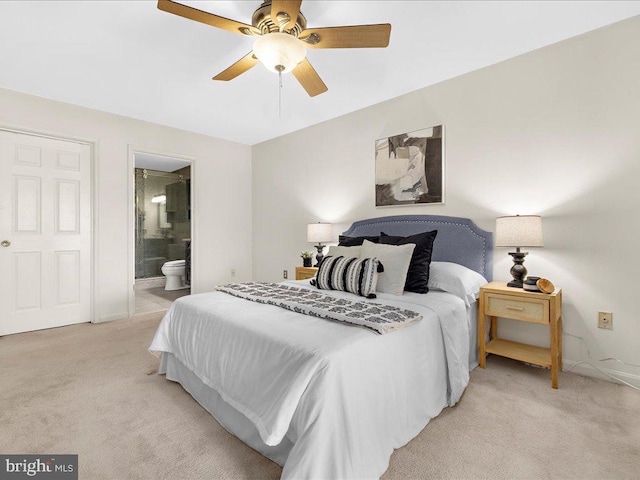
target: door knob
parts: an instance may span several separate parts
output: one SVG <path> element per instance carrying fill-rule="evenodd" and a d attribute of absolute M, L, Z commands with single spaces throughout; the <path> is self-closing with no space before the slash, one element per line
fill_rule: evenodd
<path fill-rule="evenodd" d="M 5 240 L 1 242 L 0 241 L 0 246 L 5 247 L 9 247 L 11 244 L 11 242 L 6 240 Z"/>

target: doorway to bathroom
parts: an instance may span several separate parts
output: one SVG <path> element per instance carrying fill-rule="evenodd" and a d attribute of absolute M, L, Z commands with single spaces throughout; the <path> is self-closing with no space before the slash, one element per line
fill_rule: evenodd
<path fill-rule="evenodd" d="M 192 187 L 192 165 L 190 161 L 148 153 L 134 152 L 133 186 L 134 194 L 134 282 L 133 295 L 133 314 L 147 313 L 166 309 L 178 298 L 190 294 L 191 288 Z"/>

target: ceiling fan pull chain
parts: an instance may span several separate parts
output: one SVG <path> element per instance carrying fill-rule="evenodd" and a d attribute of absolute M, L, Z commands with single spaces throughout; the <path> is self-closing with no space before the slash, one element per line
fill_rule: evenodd
<path fill-rule="evenodd" d="M 282 71 L 278 71 L 279 79 L 279 118 L 281 118 L 282 91 Z"/>

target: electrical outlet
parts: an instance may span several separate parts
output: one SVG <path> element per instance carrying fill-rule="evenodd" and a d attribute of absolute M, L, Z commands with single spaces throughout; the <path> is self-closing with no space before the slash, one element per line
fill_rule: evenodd
<path fill-rule="evenodd" d="M 612 329 L 612 313 L 610 312 L 599 312 L 598 315 L 598 328 L 608 329 Z"/>
<path fill-rule="evenodd" d="M 231 277 L 235 277 L 236 276 L 236 272 L 235 269 L 231 269 L 230 274 L 231 272 Z"/>
<path fill-rule="evenodd" d="M 283 277 L 284 279 L 288 279 L 288 270 L 283 270 Z"/>

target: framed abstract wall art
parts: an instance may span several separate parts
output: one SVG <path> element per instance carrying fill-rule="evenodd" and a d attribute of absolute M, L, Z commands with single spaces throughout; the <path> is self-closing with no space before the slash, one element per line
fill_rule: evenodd
<path fill-rule="evenodd" d="M 410 205 L 417 204 L 444 204 L 444 128 L 442 124 L 433 127 L 393 136 L 375 141 L 375 174 L 376 206 Z"/>

